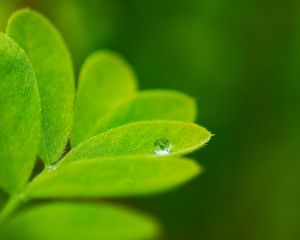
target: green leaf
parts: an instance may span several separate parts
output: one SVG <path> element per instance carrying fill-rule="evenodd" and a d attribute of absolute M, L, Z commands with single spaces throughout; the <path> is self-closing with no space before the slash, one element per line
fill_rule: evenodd
<path fill-rule="evenodd" d="M 100 157 L 136 156 L 141 157 L 157 157 L 154 152 L 154 142 L 158 139 L 163 138 L 167 138 L 172 146 L 172 151 L 168 156 L 181 155 L 189 153 L 199 148 L 209 141 L 211 134 L 204 128 L 192 123 L 161 120 L 163 121 L 146 121 L 133 123 L 109 130 L 84 142 L 76 147 L 67 154 L 62 162 L 64 164 L 70 161 Z"/>
<path fill-rule="evenodd" d="M 154 158 L 97 158 L 86 161 L 75 161 L 59 168 L 55 171 L 46 173 L 33 181 L 30 185 L 28 192 L 29 196 L 38 198 L 57 197 L 113 197 L 139 195 L 149 194 L 169 190 L 189 180 L 199 173 L 201 169 L 198 164 L 193 161 L 185 159 Z"/>
<path fill-rule="evenodd" d="M 152 238 L 158 234 L 159 228 L 155 221 L 149 217 L 135 212 L 128 209 L 115 206 L 111 206 L 107 204 L 103 204 L 63 203 L 50 203 L 52 204 L 43 205 L 30 209 L 26 210 L 11 220 L 0 232 L 0 239 L 21 240 L 30 240 L 35 239 L 52 240 L 65 239 L 80 240 L 84 239 L 95 240 L 133 240 L 148 239 Z"/>
<path fill-rule="evenodd" d="M 74 91 L 74 79 L 71 58 L 63 39 L 53 25 L 45 18 L 38 13 L 27 9 L 16 12 L 10 19 L 7 28 L 7 34 L 13 38 L 25 51 L 31 60 L 37 80 L 41 100 L 42 122 L 42 140 L 39 154 L 41 158 L 47 165 L 53 163 L 60 157 L 67 142 L 71 128 L 73 111 Z"/>
<path fill-rule="evenodd" d="M 36 157 L 38 151 L 40 131 L 40 104 L 36 82 L 33 70 L 29 60 L 23 50 L 12 40 L 4 34 L 0 32 L 0 124 L 1 128 L 0 133 L 0 185 L 9 193 L 15 193 L 21 190 L 26 183 L 31 173 Z"/>
<path fill-rule="evenodd" d="M 196 115 L 196 106 L 194 100 L 188 96 L 179 92 L 167 90 L 149 90 L 140 92 L 132 98 L 127 101 L 101 119 L 100 120 L 97 125 L 94 132 L 89 136 L 91 137 L 99 133 L 104 132 L 112 128 L 116 127 L 132 122 L 142 121 L 149 120 L 173 120 L 194 122 Z"/>
<path fill-rule="evenodd" d="M 8 200 L 9 196 L 1 189 L 0 190 L 0 212 L 2 211 L 3 207 Z"/>
<path fill-rule="evenodd" d="M 130 97 L 135 93 L 136 87 L 136 83 L 134 74 L 129 65 L 118 55 L 114 53 L 106 51 L 101 51 L 95 53 L 88 58 L 84 64 L 81 71 L 80 76 L 74 115 L 74 124 L 71 141 L 73 147 L 84 140 L 90 137 L 90 133 L 95 127 L 98 120 L 121 103 L 121 102 Z"/>

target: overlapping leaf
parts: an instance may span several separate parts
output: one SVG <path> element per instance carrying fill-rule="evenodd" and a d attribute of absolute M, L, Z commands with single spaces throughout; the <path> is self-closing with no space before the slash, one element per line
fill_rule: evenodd
<path fill-rule="evenodd" d="M 172 149 L 169 156 L 181 155 L 186 154 L 199 148 L 209 141 L 211 134 L 204 128 L 192 123 L 161 120 L 163 121 L 144 121 L 128 124 L 108 131 L 92 138 L 84 142 L 69 152 L 63 160 L 61 164 L 66 164 L 67 162 L 98 157 L 111 157 L 126 156 L 149 157 L 155 157 L 154 148 L 154 143 L 157 139 L 162 138 L 168 139 L 172 147 Z"/>
<path fill-rule="evenodd" d="M 125 125 L 111 130 L 97 136 L 81 144 L 73 149 L 62 161 L 57 170 L 52 172 L 45 172 L 33 181 L 29 188 L 27 193 L 31 197 L 43 198 L 48 197 L 110 197 L 135 195 L 155 193 L 175 187 L 185 182 L 199 173 L 200 168 L 194 161 L 181 159 L 176 159 L 176 155 L 182 155 L 194 150 L 202 146 L 210 139 L 211 135 L 206 129 L 195 124 L 175 121 L 143 121 Z M 166 157 L 157 156 L 154 151 L 154 141 L 162 137 L 169 139 L 172 149 L 169 155 Z"/>
<path fill-rule="evenodd" d="M 0 34 L 0 128 L 0 186 L 10 193 L 15 193 L 21 190 L 26 183 L 31 173 L 35 160 L 39 145 L 40 129 L 40 104 L 36 82 L 33 70 L 29 60 L 22 49 L 12 40 L 1 32 Z"/>
<path fill-rule="evenodd" d="M 90 56 L 83 65 L 80 76 L 75 108 L 74 119 L 74 127 L 72 133 L 72 137 L 71 141 L 73 147 L 91 136 L 91 131 L 94 130 L 97 121 L 110 111 L 120 104 L 120 103 L 133 95 L 136 89 L 136 83 L 134 74 L 129 65 L 118 55 L 114 53 L 106 51 L 100 51 Z"/>
<path fill-rule="evenodd" d="M 201 169 L 194 161 L 185 159 L 141 158 L 99 158 L 72 162 L 62 167 L 55 171 L 45 173 L 33 181 L 29 187 L 27 194 L 31 197 L 41 198 L 54 197 L 109 197 L 126 196 L 150 194 L 164 191 L 175 187 L 187 181 L 199 173 Z"/>
<path fill-rule="evenodd" d="M 167 90 L 149 90 L 147 91 L 142 91 L 138 93 L 133 97 L 123 103 L 104 117 L 100 119 L 97 124 L 94 131 L 92 132 L 94 136 L 96 133 L 100 133 L 115 127 L 123 125 L 132 122 L 142 121 L 149 120 L 174 120 L 192 122 L 195 120 L 196 114 L 196 108 L 194 100 L 190 97 L 179 92 Z"/>
<path fill-rule="evenodd" d="M 7 34 L 11 37 L 24 49 L 31 61 L 38 84 L 41 101 L 42 119 L 41 123 L 42 129 L 42 139 L 40 147 L 40 157 L 47 165 L 56 161 L 60 156 L 67 142 L 70 133 L 72 121 L 74 94 L 74 81 L 71 57 L 59 33 L 51 23 L 40 14 L 31 10 L 25 9 L 17 12 L 10 18 L 7 29 Z"/>

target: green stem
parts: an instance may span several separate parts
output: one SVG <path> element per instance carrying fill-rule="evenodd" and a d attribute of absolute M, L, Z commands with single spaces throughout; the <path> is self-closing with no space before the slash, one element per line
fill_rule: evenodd
<path fill-rule="evenodd" d="M 52 171 L 51 167 L 50 169 L 46 167 L 43 171 L 39 174 L 30 182 L 27 185 L 22 192 L 22 193 L 16 195 L 12 195 L 7 202 L 2 211 L 1 213 L 0 211 L 0 225 L 5 221 L 7 217 L 15 211 L 22 203 L 28 201 L 26 200 L 30 200 L 26 197 L 26 199 L 25 196 L 27 196 L 28 191 L 30 191 L 30 187 L 33 181 L 46 174 L 50 171 Z M 58 165 L 55 167 L 59 167 Z"/>
<path fill-rule="evenodd" d="M 23 200 L 23 197 L 22 199 L 21 195 L 13 195 L 15 196 L 11 196 L 4 207 L 1 213 L 0 214 L 0 224 L 2 224 L 10 214 L 14 212 L 20 205 Z"/>

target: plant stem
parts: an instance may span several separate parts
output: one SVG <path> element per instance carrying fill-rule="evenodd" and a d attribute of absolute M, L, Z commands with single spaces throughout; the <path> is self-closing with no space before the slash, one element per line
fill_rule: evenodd
<path fill-rule="evenodd" d="M 30 189 L 31 183 L 40 177 L 46 174 L 50 171 L 52 171 L 51 168 L 45 168 L 42 172 L 37 175 L 31 182 L 29 182 L 22 192 L 23 193 L 13 195 L 11 196 L 10 197 L 6 204 L 0 213 L 0 225 L 5 221 L 7 217 L 11 214 L 24 202 L 26 202 L 27 198 L 24 197 L 27 195 L 27 191 Z M 55 166 L 58 168 L 59 166 L 60 165 Z"/>
<path fill-rule="evenodd" d="M 6 219 L 13 211 L 17 209 L 23 200 L 24 199 L 20 196 L 22 195 L 13 195 L 15 196 L 11 196 L 4 207 L 1 213 L 0 214 L 0 224 L 2 224 Z"/>

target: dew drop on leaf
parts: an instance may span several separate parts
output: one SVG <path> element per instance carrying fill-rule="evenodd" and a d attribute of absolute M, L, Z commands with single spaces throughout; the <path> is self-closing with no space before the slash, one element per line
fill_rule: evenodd
<path fill-rule="evenodd" d="M 160 138 L 156 140 L 154 144 L 154 152 L 155 154 L 160 156 L 167 155 L 171 152 L 171 145 L 168 139 L 164 138 Z"/>
<path fill-rule="evenodd" d="M 52 164 L 54 165 L 50 165 L 46 167 L 46 168 L 48 172 L 52 172 L 57 170 L 57 164 Z"/>

